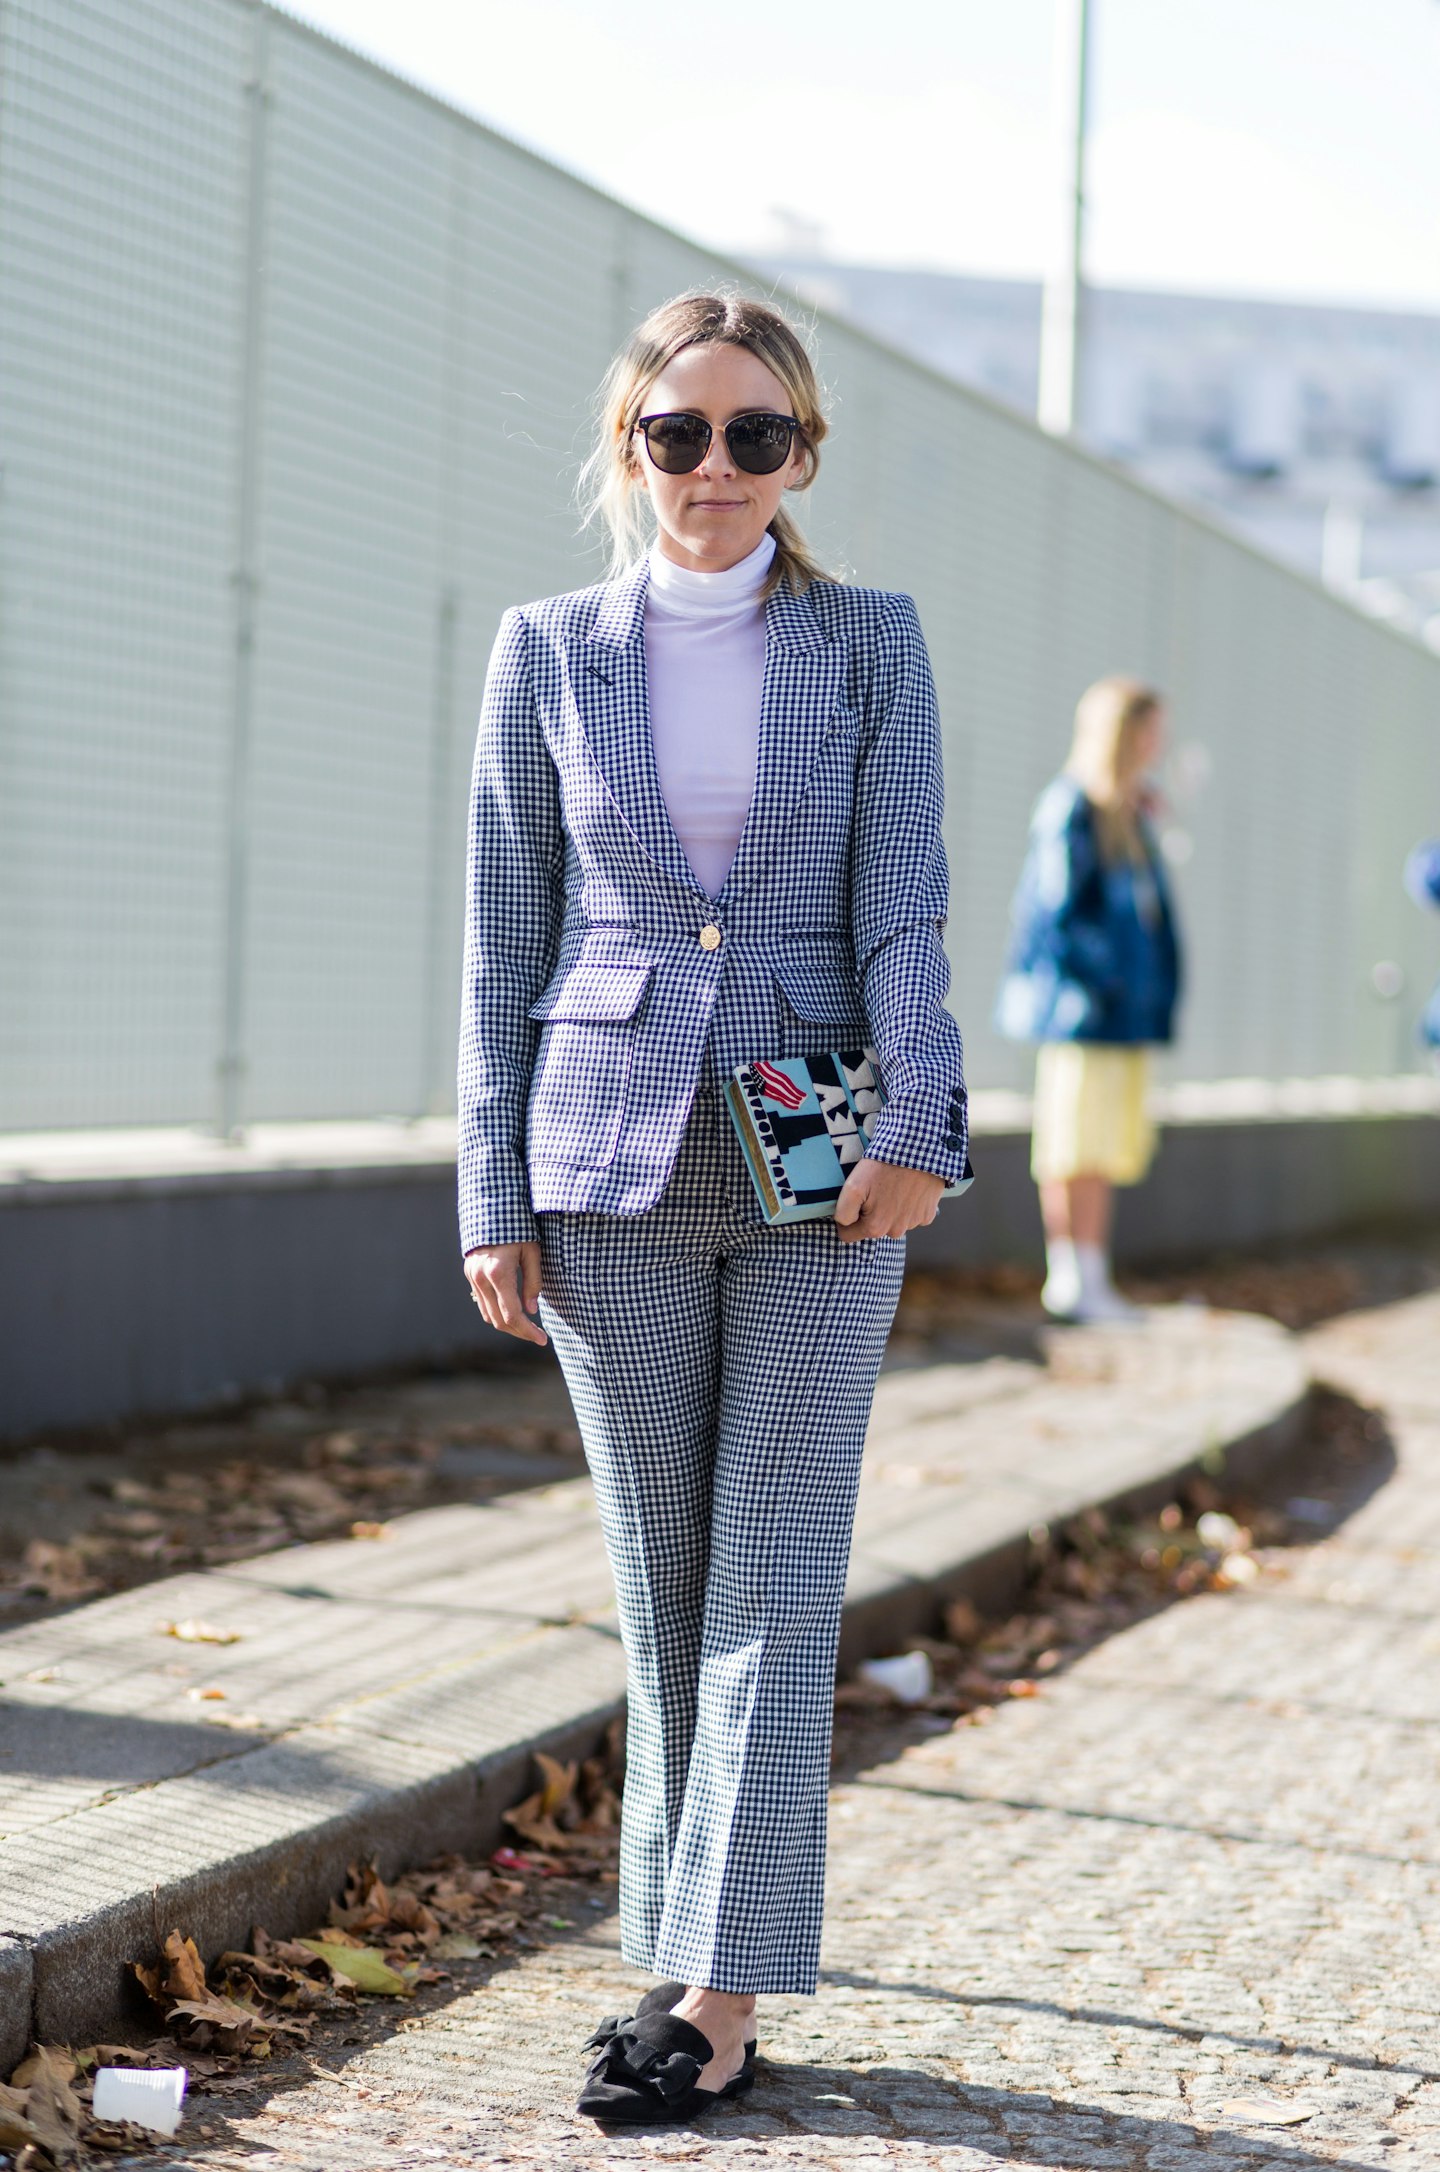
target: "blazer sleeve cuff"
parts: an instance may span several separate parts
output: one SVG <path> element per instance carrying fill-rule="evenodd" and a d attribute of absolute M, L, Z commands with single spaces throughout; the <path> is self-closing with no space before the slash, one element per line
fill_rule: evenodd
<path fill-rule="evenodd" d="M 476 1250 L 534 1241 L 539 1237 L 538 1223 L 531 1205 L 528 1177 L 519 1152 L 482 1152 L 471 1147 L 460 1154 L 458 1174 L 458 1218 L 462 1256 Z"/>
<path fill-rule="evenodd" d="M 961 1180 L 968 1166 L 968 1109 L 963 1088 L 957 1088 L 953 1093 L 922 1105 L 888 1103 L 877 1117 L 865 1158 L 897 1166 L 924 1170 L 942 1178 L 947 1185 Z"/>
<path fill-rule="evenodd" d="M 481 1249 L 494 1249 L 507 1244 L 519 1244 L 538 1240 L 539 1230 L 536 1216 L 528 1207 L 504 1207 L 497 1205 L 480 1211 L 461 1222 L 460 1234 L 462 1257 Z"/>

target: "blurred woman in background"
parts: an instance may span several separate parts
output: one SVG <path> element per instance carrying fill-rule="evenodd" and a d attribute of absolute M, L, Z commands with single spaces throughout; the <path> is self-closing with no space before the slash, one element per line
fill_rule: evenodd
<path fill-rule="evenodd" d="M 1405 871 L 1406 887 L 1414 901 L 1421 906 L 1440 910 L 1440 838 L 1417 846 L 1408 858 Z M 1429 1050 L 1436 1065 L 1440 1068 L 1440 983 L 1436 983 L 1418 1025 L 1417 1035 L 1421 1045 Z"/>
<path fill-rule="evenodd" d="M 1148 1171 L 1156 1143 L 1147 1107 L 1149 1048 L 1170 1042 L 1180 976 L 1179 944 L 1172 907 L 1149 819 L 1155 801 L 1148 780 L 1162 752 L 1165 718 L 1161 695 L 1135 679 L 1114 675 L 1091 685 L 1078 704 L 1073 744 L 1064 770 L 1038 800 L 1014 906 L 1011 949 L 997 1007 L 997 1025 L 1010 1038 L 1038 1041 L 1031 1166 L 1040 1195 L 1048 1258 L 1042 1302 L 1055 1318 L 1114 1322 L 1138 1316 L 1114 1288 L 1109 1261 L 1112 1189 L 1138 1183 Z"/>

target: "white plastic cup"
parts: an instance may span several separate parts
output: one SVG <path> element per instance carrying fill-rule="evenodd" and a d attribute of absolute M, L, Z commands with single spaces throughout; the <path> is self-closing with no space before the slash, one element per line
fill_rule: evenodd
<path fill-rule="evenodd" d="M 860 1678 L 891 1693 L 900 1703 L 919 1704 L 932 1694 L 934 1686 L 933 1670 L 927 1652 L 916 1650 L 894 1657 L 868 1660 L 861 1663 L 857 1671 Z"/>
<path fill-rule="evenodd" d="M 91 2108 L 97 2121 L 129 2122 L 165 2137 L 172 2137 L 178 2129 L 188 2072 L 185 2068 L 151 2069 L 101 2067 L 95 2073 Z"/>

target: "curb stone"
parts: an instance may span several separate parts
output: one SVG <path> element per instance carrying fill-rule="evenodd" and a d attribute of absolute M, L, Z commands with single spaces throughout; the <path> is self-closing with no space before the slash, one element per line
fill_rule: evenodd
<path fill-rule="evenodd" d="M 1027 1499 L 1019 1489 L 968 1494 L 955 1502 L 942 1501 L 877 1539 L 858 1520 L 838 1660 L 842 1674 L 887 1643 L 930 1632 L 946 1604 L 965 1597 L 985 1616 L 1010 1611 L 1023 1590 L 1036 1529 L 1060 1525 L 1093 1508 L 1115 1517 L 1143 1515 L 1164 1505 L 1186 1481 L 1204 1475 L 1242 1490 L 1259 1486 L 1296 1451 L 1304 1437 L 1311 1401 L 1312 1381 L 1298 1347 L 1284 1331 L 1257 1320 L 1269 1344 L 1267 1374 L 1232 1399 L 1228 1423 L 1208 1428 L 1201 1437 L 1156 1415 L 1160 1437 L 1147 1454 L 1131 1452 L 1123 1441 L 1091 1459 L 1084 1477 L 1035 1487 Z"/>
<path fill-rule="evenodd" d="M 0 1936 L 0 2070 L 7 2074 L 24 2056 L 30 2036 L 33 1999 L 33 1963 L 30 1951 L 25 1946 Z"/>
<path fill-rule="evenodd" d="M 24 1942 L 28 2028 L 39 2042 L 80 2043 L 147 2011 L 127 1969 L 176 1924 L 193 1937 L 207 1960 L 247 1939 L 257 1922 L 281 1937 L 314 1928 L 356 1856 L 376 1855 L 385 1874 L 442 1852 L 493 1848 L 503 1836 L 503 1813 L 528 1791 L 536 1749 L 561 1758 L 589 1753 L 624 1700 L 624 1658 L 614 1637 L 574 1628 L 444 1675 L 443 1680 L 380 1697 L 331 1723 L 300 1728 L 276 1741 L 155 1787 L 136 1789 L 47 1827 L 0 1842 L 0 1888 L 25 1887 L 7 1906 L 8 1925 Z"/>

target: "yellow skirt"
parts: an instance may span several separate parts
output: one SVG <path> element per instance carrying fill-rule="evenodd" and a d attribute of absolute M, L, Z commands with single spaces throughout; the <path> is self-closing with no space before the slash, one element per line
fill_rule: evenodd
<path fill-rule="evenodd" d="M 1118 1185 L 1134 1185 L 1147 1174 L 1155 1149 L 1155 1132 L 1147 1110 L 1149 1050 L 1142 1046 L 1064 1041 L 1043 1043 L 1038 1050 L 1032 1135 L 1031 1173 L 1037 1182 L 1066 1180 L 1083 1175 L 1099 1175 Z"/>

